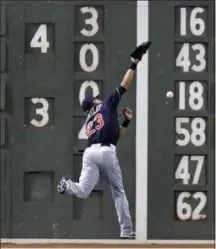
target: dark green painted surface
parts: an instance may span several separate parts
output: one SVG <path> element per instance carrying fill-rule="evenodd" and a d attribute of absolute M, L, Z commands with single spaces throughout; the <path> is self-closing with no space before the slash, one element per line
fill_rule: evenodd
<path fill-rule="evenodd" d="M 122 1 L 117 3 L 100 1 L 101 13 L 105 15 L 104 23 L 100 20 L 103 26 L 103 32 L 96 35 L 91 39 L 77 35 L 75 5 L 80 5 L 80 2 L 59 3 L 54 1 L 48 4 L 41 1 L 28 2 L 5 2 L 6 12 L 8 23 L 6 35 L 9 51 L 8 57 L 9 61 L 9 83 L 12 93 L 12 112 L 9 132 L 11 160 L 11 178 L 7 178 L 7 183 L 12 180 L 12 202 L 8 198 L 6 204 L 9 210 L 11 202 L 12 210 L 8 216 L 3 224 L 2 237 L 23 238 L 119 238 L 119 229 L 117 219 L 109 188 L 101 183 L 97 186 L 91 197 L 83 202 L 70 196 L 60 196 L 56 191 L 56 185 L 62 174 L 67 173 L 71 174 L 73 178 L 78 178 L 81 167 L 81 155 L 78 150 L 80 145 L 77 141 L 77 131 L 82 127 L 75 127 L 78 123 L 77 118 L 83 122 L 84 116 L 78 108 L 77 94 L 76 90 L 81 81 L 92 79 L 99 82 L 104 96 L 119 84 L 129 64 L 128 52 L 136 45 L 136 3 Z M 135 122 L 133 122 L 127 134 L 119 143 L 119 156 L 125 182 L 125 187 L 130 204 L 133 220 L 135 211 Z M 78 68 L 74 65 L 75 43 L 90 41 L 104 43 L 104 70 L 94 73 L 75 72 L 74 68 Z M 37 25 L 48 23 L 48 39 L 51 45 L 47 53 L 41 54 L 39 49 L 28 49 L 29 37 Z M 44 127 L 38 128 L 31 125 L 29 121 L 33 118 L 39 119 L 35 114 L 36 108 L 41 108 L 40 104 L 36 105 L 31 103 L 31 97 L 44 97 L 50 104 L 49 112 L 50 120 Z M 135 114 L 135 86 L 124 96 L 124 103 L 131 107 Z M 1 156 L 1 174 L 3 171 L 3 160 Z M 97 2 L 88 2 L 88 6 L 97 4 Z M 124 12 L 124 16 L 119 19 L 119 14 Z M 10 196 L 9 189 L 5 193 Z M 127 140 L 128 146 L 123 146 Z M 123 102 L 119 107 L 123 109 Z M 123 156 L 127 154 L 127 159 Z"/>
<path fill-rule="evenodd" d="M 0 229 L 0 237 L 7 237 L 10 235 L 11 221 L 11 159 L 10 161 L 11 155 L 10 149 L 11 147 L 11 138 L 9 132 L 11 125 L 12 120 L 11 117 L 11 90 L 8 83 L 8 70 L 7 50 L 7 45 L 5 37 L 6 33 L 6 25 L 5 10 L 1 2 L 0 5 L 1 20 L 0 29 L 0 47 L 1 51 L 0 72 L 0 166 L 1 164 L 0 171 L 0 220 L 1 224 Z"/>
<path fill-rule="evenodd" d="M 148 173 L 148 239 L 182 239 L 189 240 L 204 239 L 213 240 L 214 236 L 214 174 L 214 126 L 213 122 L 214 112 L 214 28 L 214 1 L 173 1 L 151 1 L 149 11 L 150 24 L 149 29 L 150 39 L 153 43 L 149 55 L 149 142 L 149 147 L 148 160 L 149 164 Z M 179 98 L 176 93 L 173 99 L 166 99 L 166 91 L 175 91 L 174 81 L 203 80 L 207 81 L 208 93 L 208 111 L 204 110 L 198 112 L 186 110 L 187 111 L 179 111 L 174 108 L 175 105 L 174 100 Z M 180 155 L 195 154 L 206 154 L 208 159 L 207 164 L 207 185 L 201 185 L 195 186 L 190 185 L 186 186 L 175 184 L 174 179 L 174 154 Z M 175 72 L 175 42 L 206 42 L 208 49 L 208 72 L 196 73 L 185 73 Z M 205 117 L 207 120 L 207 143 L 205 147 L 197 148 L 191 144 L 185 148 L 178 148 L 174 145 L 175 137 L 174 116 L 193 117 Z M 197 221 L 180 221 L 174 220 L 174 212 L 175 207 L 174 198 L 175 191 L 191 191 L 207 191 L 207 220 Z M 204 18 L 209 35 L 201 37 L 195 37 L 190 34 L 185 37 L 180 37 L 175 31 L 175 25 L 179 26 L 175 21 L 175 6 L 205 6 L 207 9 L 207 14 Z M 190 58 L 193 64 L 194 58 Z"/>

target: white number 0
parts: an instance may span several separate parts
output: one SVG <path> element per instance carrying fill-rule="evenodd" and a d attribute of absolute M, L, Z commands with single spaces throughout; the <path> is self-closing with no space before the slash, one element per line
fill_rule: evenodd
<path fill-rule="evenodd" d="M 91 44 L 86 44 L 81 47 L 79 55 L 79 61 L 80 65 L 84 71 L 88 72 L 92 72 L 96 70 L 98 66 L 99 62 L 99 53 L 97 48 L 94 44 L 90 43 Z M 87 65 L 86 60 L 86 54 L 88 50 L 91 51 L 92 55 L 92 61 L 91 65 Z"/>
<path fill-rule="evenodd" d="M 31 124 L 37 127 L 42 127 L 46 125 L 48 123 L 49 119 L 48 111 L 49 107 L 49 104 L 47 100 L 43 98 L 32 98 L 31 100 L 33 104 L 39 103 L 43 105 L 42 106 L 41 108 L 37 108 L 36 110 L 36 114 L 41 116 L 42 118 L 42 119 L 38 121 L 39 120 L 34 119 L 30 122 Z"/>
<path fill-rule="evenodd" d="M 35 48 L 41 48 L 41 53 L 47 53 L 47 51 L 50 45 L 48 41 L 47 40 L 47 25 L 43 24 L 41 24 L 37 30 L 30 43 L 30 47 Z"/>

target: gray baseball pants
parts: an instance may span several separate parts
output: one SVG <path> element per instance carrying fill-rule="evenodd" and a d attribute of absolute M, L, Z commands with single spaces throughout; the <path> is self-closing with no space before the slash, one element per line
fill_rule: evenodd
<path fill-rule="evenodd" d="M 127 198 L 124 190 L 121 170 L 120 168 L 118 159 L 116 155 L 116 147 L 112 145 L 110 146 L 102 146 L 99 144 L 95 144 L 90 147 L 86 149 L 83 155 L 83 161 L 81 174 L 79 180 L 79 182 L 67 181 L 67 193 L 72 194 L 80 198 L 87 198 L 90 194 L 98 182 L 101 176 L 103 180 L 109 183 L 117 214 L 120 227 L 120 236 L 129 236 L 133 231 L 132 226 L 132 222 L 129 210 L 129 206 Z"/>

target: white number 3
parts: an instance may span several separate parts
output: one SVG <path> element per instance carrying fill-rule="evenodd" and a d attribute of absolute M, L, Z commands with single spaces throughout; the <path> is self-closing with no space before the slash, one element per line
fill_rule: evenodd
<path fill-rule="evenodd" d="M 31 100 L 33 104 L 37 104 L 38 103 L 42 104 L 42 107 L 41 108 L 37 108 L 36 110 L 36 114 L 41 116 L 43 118 L 40 120 L 32 119 L 30 123 L 35 126 L 38 127 L 42 127 L 46 125 L 49 121 L 48 108 L 49 110 L 49 104 L 47 100 L 43 98 L 32 98 Z"/>
<path fill-rule="evenodd" d="M 35 48 L 39 48 L 41 49 L 41 53 L 47 53 L 47 51 L 50 45 L 48 41 L 47 40 L 47 25 L 43 24 L 41 24 L 37 30 L 30 43 L 30 47 Z"/>
<path fill-rule="evenodd" d="M 86 30 L 88 29 L 84 28 L 79 32 L 85 36 L 91 36 L 95 35 L 98 31 L 99 30 L 99 26 L 97 21 L 98 17 L 98 13 L 96 9 L 92 7 L 83 7 L 80 9 L 83 14 L 88 13 L 92 14 L 91 15 L 91 17 L 87 19 L 85 19 L 85 24 L 90 25 L 92 26 L 91 30 Z"/>

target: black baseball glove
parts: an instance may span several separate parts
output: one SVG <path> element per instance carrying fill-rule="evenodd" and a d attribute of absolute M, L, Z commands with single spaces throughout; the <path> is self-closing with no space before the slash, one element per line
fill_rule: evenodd
<path fill-rule="evenodd" d="M 139 60 L 141 60 L 143 55 L 146 54 L 147 51 L 151 45 L 151 44 L 150 40 L 149 42 L 144 42 L 140 45 L 135 48 L 135 49 L 130 55 L 133 59 L 141 61 Z"/>

